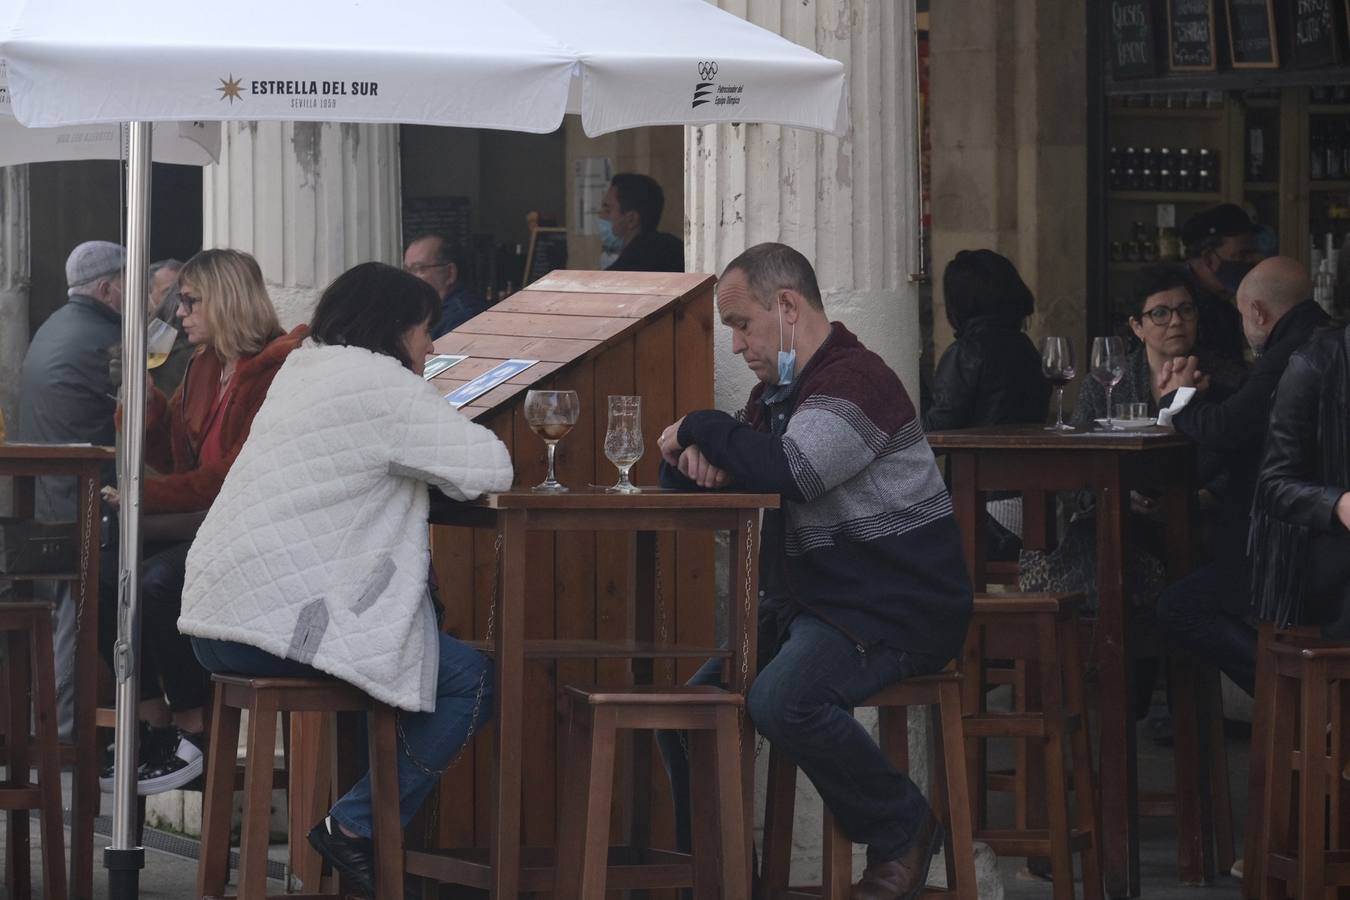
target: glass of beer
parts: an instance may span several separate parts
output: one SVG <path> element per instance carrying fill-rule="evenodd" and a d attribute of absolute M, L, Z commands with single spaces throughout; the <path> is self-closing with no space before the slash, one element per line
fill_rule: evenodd
<path fill-rule="evenodd" d="M 164 364 L 167 360 L 173 348 L 177 335 L 176 329 L 171 325 L 158 318 L 152 318 L 148 329 L 146 342 L 147 354 L 147 368 L 154 369 Z"/>
<path fill-rule="evenodd" d="M 609 407 L 608 429 L 605 437 L 604 450 L 607 457 L 619 470 L 619 481 L 605 490 L 610 493 L 632 494 L 640 492 L 640 488 L 632 484 L 629 478 L 629 470 L 643 454 L 645 448 L 641 427 L 641 400 L 640 396 L 610 395 L 608 399 Z"/>
<path fill-rule="evenodd" d="M 580 405 L 577 393 L 572 390 L 555 391 L 545 390 L 529 390 L 526 396 L 524 411 L 527 424 L 547 444 L 547 476 L 545 480 L 531 489 L 536 492 L 564 492 L 569 490 L 555 478 L 555 460 L 556 444 L 571 431 L 579 416 Z"/>

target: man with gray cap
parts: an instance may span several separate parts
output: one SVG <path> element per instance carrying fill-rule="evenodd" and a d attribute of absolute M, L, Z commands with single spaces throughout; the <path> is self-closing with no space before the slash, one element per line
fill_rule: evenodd
<path fill-rule="evenodd" d="M 110 350 L 120 343 L 126 252 L 122 246 L 104 241 L 89 241 L 76 246 L 67 259 L 68 302 L 51 314 L 34 335 L 21 371 L 18 422 L 15 439 L 22 442 L 114 445 L 116 394 L 109 375 Z M 57 605 L 56 639 L 59 727 L 67 735 L 73 723 L 73 664 L 77 611 L 71 601 L 68 583 L 40 583 Z M 46 521 L 74 521 L 76 517 L 76 486 L 74 478 L 38 478 L 35 501 L 35 516 Z M 110 466 L 104 481 L 111 483 L 114 476 Z"/>

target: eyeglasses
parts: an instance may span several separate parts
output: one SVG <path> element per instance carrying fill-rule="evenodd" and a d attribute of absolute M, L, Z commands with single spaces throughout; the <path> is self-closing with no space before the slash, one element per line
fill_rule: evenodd
<path fill-rule="evenodd" d="M 404 271 L 419 277 L 425 272 L 448 266 L 449 262 L 434 262 L 430 263 L 416 263 L 403 265 Z"/>
<path fill-rule="evenodd" d="M 1155 324 L 1161 326 L 1169 324 L 1174 313 L 1184 322 L 1194 321 L 1198 315 L 1198 307 L 1192 302 L 1186 302 L 1174 307 L 1159 305 L 1145 311 L 1144 315 Z"/>
<path fill-rule="evenodd" d="M 179 296 L 179 305 L 191 314 L 201 302 L 201 298 L 193 295 L 186 292 L 180 291 Z"/>

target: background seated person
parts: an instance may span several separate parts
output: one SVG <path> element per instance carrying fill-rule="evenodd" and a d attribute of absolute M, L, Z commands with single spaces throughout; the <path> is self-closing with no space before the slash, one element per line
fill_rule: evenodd
<path fill-rule="evenodd" d="M 214 248 L 197 254 L 180 269 L 178 314 L 189 341 L 196 347 L 180 386 L 169 399 L 150 383 L 147 398 L 145 461 L 160 474 L 143 479 L 141 509 L 146 514 L 202 512 L 210 508 L 249 433 L 251 424 L 280 366 L 306 333 L 304 326 L 283 334 L 256 260 L 246 253 Z M 201 774 L 205 704 L 209 698 L 208 675 L 197 662 L 187 639 L 177 632 L 190 534 L 179 542 L 146 544 L 141 572 L 142 636 L 140 659 L 141 721 L 138 766 L 138 794 L 147 795 L 181 787 Z M 117 634 L 119 565 L 115 540 L 100 564 L 100 651 L 111 666 Z M 107 759 L 100 778 L 104 790 L 112 790 L 112 758 Z M 108 491 L 109 502 L 116 504 L 116 492 Z"/>
<path fill-rule="evenodd" d="M 954 341 L 939 359 L 934 376 L 932 402 L 922 416 L 925 432 L 988 425 L 1043 424 L 1047 416 L 1052 385 L 1042 376 L 1040 353 L 1022 329 L 1026 320 L 1034 311 L 1034 297 L 1010 261 L 996 252 L 985 250 L 960 251 L 944 270 L 943 289 L 946 316 L 954 332 Z M 990 559 L 1015 560 L 1021 547 L 1022 499 L 1012 494 L 990 498 L 987 504 L 986 545 Z"/>
<path fill-rule="evenodd" d="M 759 670 L 746 702 L 755 729 L 784 750 L 809 778 L 850 841 L 867 845 L 868 867 L 851 895 L 858 900 L 911 897 L 921 890 L 944 830 L 907 774 L 894 769 L 852 712 L 852 706 L 888 684 L 941 669 L 963 646 L 973 600 L 951 503 L 912 404 L 896 374 L 841 324 L 826 317 L 814 271 L 804 256 L 788 246 L 770 243 L 751 247 L 728 265 L 717 287 L 717 312 L 731 333 L 731 345 L 759 380 L 739 418 L 714 410 L 693 411 L 662 434 L 663 481 L 688 488 L 721 486 L 782 495 L 782 510 L 765 511 L 760 557 Z M 670 772 L 680 846 L 689 846 L 688 761 L 675 734 L 658 736 Z M 695 676 L 695 683 L 717 683 L 722 661 L 712 660 Z"/>
<path fill-rule="evenodd" d="M 1341 641 L 1350 639 L 1350 501 L 1350 329 L 1343 327 L 1316 336 L 1306 347 L 1294 353 L 1279 384 L 1271 414 L 1263 461 L 1257 483 L 1250 536 L 1253 571 L 1253 600 L 1259 619 L 1280 624 L 1321 625 L 1326 638 Z"/>
<path fill-rule="evenodd" d="M 412 275 L 373 261 L 354 267 L 326 288 L 311 322 L 311 337 L 286 362 L 189 553 L 180 628 L 210 672 L 266 676 L 335 676 L 399 710 L 398 771 L 400 817 L 405 827 L 443 772 L 492 709 L 490 662 L 483 655 L 439 630 L 429 591 L 428 484 L 460 502 L 511 486 L 513 474 L 508 450 L 495 436 L 451 407 L 421 375 L 440 303 L 434 289 Z M 352 878 L 367 897 L 373 895 L 370 776 L 368 772 L 309 833 L 309 842 L 336 870 Z"/>
<path fill-rule="evenodd" d="M 618 257 L 605 268 L 612 271 L 684 272 L 684 242 L 673 234 L 657 231 L 664 208 L 664 194 L 659 184 L 650 176 L 634 173 L 620 173 L 613 176 L 599 212 L 600 235 L 603 247 L 620 247 Z"/>

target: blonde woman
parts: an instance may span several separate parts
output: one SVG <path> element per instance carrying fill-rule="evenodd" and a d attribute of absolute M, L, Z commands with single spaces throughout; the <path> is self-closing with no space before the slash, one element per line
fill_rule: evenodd
<path fill-rule="evenodd" d="M 169 399 L 152 386 L 147 399 L 146 463 L 157 472 L 142 482 L 142 509 L 147 514 L 205 512 L 211 505 L 249 433 L 253 419 L 284 360 L 308 332 L 304 325 L 284 335 L 255 258 L 235 250 L 213 249 L 198 253 L 184 265 L 178 276 L 179 300 L 177 314 L 194 351 L 180 386 Z M 200 774 L 204 704 L 209 696 L 209 677 L 197 662 L 188 640 L 177 629 L 190 534 L 183 541 L 146 543 L 142 571 L 141 716 L 142 726 L 137 789 L 143 795 L 179 788 Z M 101 565 L 100 648 L 110 662 L 116 634 L 116 556 Z M 112 789 L 110 759 L 102 772 L 104 789 Z"/>

